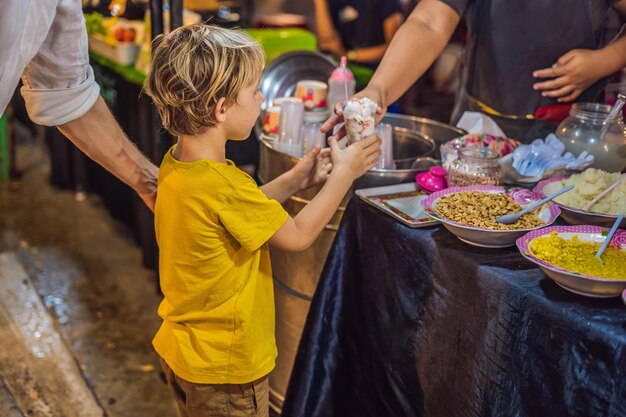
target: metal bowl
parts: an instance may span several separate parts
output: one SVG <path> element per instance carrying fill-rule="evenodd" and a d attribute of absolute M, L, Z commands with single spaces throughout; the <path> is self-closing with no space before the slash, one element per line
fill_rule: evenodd
<path fill-rule="evenodd" d="M 264 71 L 260 83 L 260 90 L 265 98 L 265 102 L 262 107 L 268 106 L 276 98 L 294 96 L 297 83 L 302 80 L 314 80 L 326 82 L 337 65 L 333 60 L 319 53 L 308 51 L 294 51 L 282 55 L 272 61 Z"/>

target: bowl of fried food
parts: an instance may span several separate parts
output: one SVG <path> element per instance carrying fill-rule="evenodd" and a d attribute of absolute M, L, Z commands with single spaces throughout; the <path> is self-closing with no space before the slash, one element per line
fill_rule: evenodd
<path fill-rule="evenodd" d="M 528 232 L 547 226 L 553 223 L 560 214 L 560 210 L 556 204 L 549 202 L 530 212 L 521 217 L 514 224 L 503 224 L 495 221 L 502 216 L 518 212 L 541 199 L 538 195 L 526 189 L 476 185 L 467 187 L 452 187 L 432 194 L 421 202 L 427 215 L 441 222 L 443 226 L 461 240 L 472 245 L 490 248 L 502 248 L 514 245 L 516 240 Z"/>
<path fill-rule="evenodd" d="M 578 294 L 593 297 L 617 297 L 626 289 L 626 231 L 620 229 L 613 236 L 606 249 L 599 260 L 595 255 L 608 234 L 609 229 L 597 226 L 554 226 L 532 231 L 517 240 L 517 246 L 523 256 L 540 267 L 546 275 L 566 290 Z"/>

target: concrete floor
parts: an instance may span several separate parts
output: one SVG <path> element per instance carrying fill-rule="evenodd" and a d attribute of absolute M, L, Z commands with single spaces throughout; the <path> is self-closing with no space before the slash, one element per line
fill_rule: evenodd
<path fill-rule="evenodd" d="M 13 253 L 29 277 L 33 288 L 52 318 L 54 328 L 49 330 L 59 333 L 81 372 L 87 387 L 91 390 L 104 415 L 114 417 L 175 417 L 176 412 L 168 390 L 161 377 L 157 358 L 151 347 L 151 339 L 161 322 L 156 313 L 160 297 L 157 293 L 155 273 L 142 267 L 140 251 L 124 230 L 112 220 L 97 198 L 54 189 L 48 183 L 48 156 L 42 139 L 22 139 L 18 149 L 18 168 L 24 176 L 17 182 L 0 184 L 0 253 Z M 36 412 L 16 402 L 17 395 L 9 389 L 12 381 L 0 373 L 0 417 L 14 417 L 32 415 L 48 416 L 45 412 Z M 3 288 L 5 277 L 0 276 L 0 299 L 8 293 Z M 3 346 L 14 350 L 20 347 Z"/>

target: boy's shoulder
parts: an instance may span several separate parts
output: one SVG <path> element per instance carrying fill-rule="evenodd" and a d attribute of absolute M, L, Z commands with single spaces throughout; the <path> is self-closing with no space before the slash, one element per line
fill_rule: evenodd
<path fill-rule="evenodd" d="M 240 169 L 231 161 L 227 159 L 227 164 L 214 164 L 212 167 L 218 175 L 222 177 L 224 181 L 229 183 L 236 188 L 237 188 L 245 184 L 253 183 L 256 184 L 253 178 L 246 173 Z"/>

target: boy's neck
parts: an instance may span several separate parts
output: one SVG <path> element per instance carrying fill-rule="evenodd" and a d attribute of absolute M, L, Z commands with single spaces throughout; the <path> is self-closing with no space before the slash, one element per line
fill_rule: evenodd
<path fill-rule="evenodd" d="M 192 136 L 183 135 L 178 137 L 178 142 L 172 153 L 174 158 L 182 162 L 194 162 L 200 160 L 209 160 L 222 163 L 226 163 L 225 150 L 225 144 L 227 140 L 218 127 L 214 128 L 210 128 L 205 132 L 201 134 Z"/>

